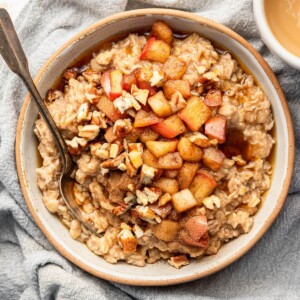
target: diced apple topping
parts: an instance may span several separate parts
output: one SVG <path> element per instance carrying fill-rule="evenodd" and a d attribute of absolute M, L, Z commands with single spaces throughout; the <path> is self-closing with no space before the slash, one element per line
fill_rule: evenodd
<path fill-rule="evenodd" d="M 178 113 L 178 116 L 186 123 L 190 130 L 194 131 L 199 130 L 202 125 L 211 117 L 211 111 L 207 105 L 198 97 L 194 96 L 193 96 L 189 98 L 187 102 L 187 106 Z"/>
<path fill-rule="evenodd" d="M 206 121 L 205 126 L 205 134 L 211 139 L 217 139 L 220 144 L 224 143 L 226 140 L 226 130 L 227 120 L 225 117 L 218 115 L 215 116 Z"/>
<path fill-rule="evenodd" d="M 142 143 L 146 143 L 148 141 L 155 141 L 159 136 L 160 135 L 155 132 L 149 127 L 147 127 L 141 134 L 139 137 L 139 138 Z"/>
<path fill-rule="evenodd" d="M 222 151 L 219 150 L 212 147 L 209 147 L 204 149 L 203 162 L 204 165 L 209 168 L 215 171 L 219 170 L 221 167 L 225 158 L 225 156 Z"/>
<path fill-rule="evenodd" d="M 153 181 L 153 186 L 154 186 L 160 189 L 165 193 L 170 193 L 168 194 L 172 195 L 179 191 L 179 185 L 177 180 L 175 179 L 173 179 L 161 177 L 154 182 Z"/>
<path fill-rule="evenodd" d="M 210 107 L 214 108 L 219 106 L 222 105 L 222 95 L 221 90 L 215 89 L 210 89 L 204 98 L 204 103 Z"/>
<path fill-rule="evenodd" d="M 195 132 L 189 132 L 186 136 L 192 143 L 200 147 L 205 148 L 211 146 L 211 143 L 209 139 L 203 134 L 197 131 L 193 131 Z"/>
<path fill-rule="evenodd" d="M 197 201 L 189 189 L 184 189 L 172 195 L 172 203 L 177 213 L 180 213 L 190 209 L 195 206 L 197 205 Z"/>
<path fill-rule="evenodd" d="M 180 169 L 182 166 L 183 162 L 181 157 L 179 153 L 177 152 L 173 153 L 169 153 L 163 156 L 158 159 L 158 165 L 160 169 L 171 170 L 176 169 Z"/>
<path fill-rule="evenodd" d="M 96 106 L 99 110 L 107 116 L 110 120 L 114 122 L 125 117 L 123 113 L 125 110 L 120 112 L 120 111 L 115 108 L 114 105 L 116 103 L 112 103 L 106 96 L 101 96 Z"/>
<path fill-rule="evenodd" d="M 166 99 L 162 91 L 160 91 L 148 99 L 148 103 L 155 114 L 159 117 L 166 117 L 171 115 L 172 113 L 172 109 L 170 104 Z"/>
<path fill-rule="evenodd" d="M 151 35 L 157 37 L 157 39 L 163 40 L 164 41 L 168 44 L 171 44 L 173 37 L 172 31 L 168 25 L 162 21 L 155 21 L 152 26 Z"/>
<path fill-rule="evenodd" d="M 179 142 L 178 145 L 178 150 L 180 155 L 183 160 L 194 163 L 200 161 L 203 155 L 203 153 L 202 149 L 196 146 L 192 143 L 190 141 L 187 137 L 182 137 Z"/>
<path fill-rule="evenodd" d="M 185 74 L 187 67 L 187 66 L 186 62 L 179 58 L 171 55 L 165 63 L 163 69 L 168 79 L 179 79 Z"/>
<path fill-rule="evenodd" d="M 187 80 L 169 80 L 164 84 L 163 88 L 165 96 L 167 99 L 171 99 L 173 94 L 175 91 L 179 91 L 181 93 L 182 97 L 186 99 L 190 97 L 191 96 L 190 85 L 189 81 Z"/>
<path fill-rule="evenodd" d="M 184 162 L 184 163 L 180 170 L 179 171 L 178 176 L 177 178 L 181 189 L 185 189 L 189 187 L 199 167 L 199 164 L 197 163 Z"/>
<path fill-rule="evenodd" d="M 212 175 L 208 172 L 204 170 L 199 170 L 196 174 L 192 182 L 189 187 L 190 190 L 193 194 L 198 203 L 198 207 L 202 204 L 202 200 L 207 197 L 211 195 L 215 188 L 216 188 L 217 184 L 215 180 Z"/>
<path fill-rule="evenodd" d="M 172 199 L 171 195 L 168 193 L 164 193 L 159 199 L 159 200 L 158 206 L 163 206 L 170 202 Z"/>
<path fill-rule="evenodd" d="M 168 58 L 170 54 L 171 49 L 169 45 L 165 42 L 161 40 L 157 40 L 155 37 L 151 37 L 148 41 L 144 47 L 140 57 L 141 60 L 149 60 L 156 61 L 161 63 L 165 63 L 165 62 Z"/>
<path fill-rule="evenodd" d="M 121 71 L 117 70 L 111 70 L 109 76 L 111 88 L 110 89 L 109 99 L 112 100 L 113 100 L 121 96 L 123 88 L 123 75 Z"/>
<path fill-rule="evenodd" d="M 180 226 L 178 222 L 170 220 L 162 220 L 161 223 L 158 224 L 154 227 L 153 232 L 154 236 L 161 240 L 165 242 L 169 242 L 173 241 L 177 238 L 179 230 L 180 230 Z"/>
<path fill-rule="evenodd" d="M 147 112 L 143 110 L 139 110 L 135 118 L 134 125 L 134 127 L 145 127 L 153 125 L 158 123 L 162 120 L 156 116 L 153 112 Z"/>
<path fill-rule="evenodd" d="M 172 141 L 147 141 L 146 144 L 147 148 L 149 149 L 152 154 L 158 158 L 167 154 L 175 152 L 177 147 L 178 141 L 176 140 Z"/>

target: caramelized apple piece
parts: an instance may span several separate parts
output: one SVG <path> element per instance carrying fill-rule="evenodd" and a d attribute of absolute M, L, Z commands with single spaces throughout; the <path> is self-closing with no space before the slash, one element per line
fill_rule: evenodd
<path fill-rule="evenodd" d="M 205 148 L 210 146 L 211 144 L 210 140 L 207 137 L 201 133 L 197 131 L 195 132 L 190 132 L 186 135 L 189 140 L 194 144 L 200 147 Z"/>
<path fill-rule="evenodd" d="M 176 151 L 177 146 L 178 142 L 177 140 L 172 140 L 174 141 L 148 141 L 146 142 L 146 146 L 150 151 L 152 154 L 158 158 L 163 156 L 169 153 L 172 153 Z"/>
<path fill-rule="evenodd" d="M 192 143 L 190 141 L 187 137 L 182 137 L 179 142 L 178 145 L 178 150 L 180 155 L 183 160 L 190 162 L 199 162 L 201 159 L 203 155 L 203 153 L 202 149 L 196 146 Z"/>
<path fill-rule="evenodd" d="M 102 87 L 108 99 L 110 99 L 111 86 L 110 79 L 110 71 L 107 71 L 103 73 L 100 80 L 101 84 Z"/>
<path fill-rule="evenodd" d="M 121 96 L 123 87 L 123 75 L 121 71 L 117 70 L 111 70 L 110 73 L 110 82 L 111 88 L 109 100 L 113 100 Z"/>
<path fill-rule="evenodd" d="M 123 89 L 127 91 L 128 92 L 130 92 L 131 91 L 131 87 L 132 85 L 137 83 L 137 81 L 135 75 L 136 74 L 131 73 L 129 74 L 124 74 L 123 77 Z"/>
<path fill-rule="evenodd" d="M 177 238 L 180 227 L 180 225 L 178 222 L 169 220 L 162 220 L 161 223 L 157 224 L 153 229 L 153 233 L 158 239 L 163 241 L 165 242 L 169 242 L 173 241 Z"/>
<path fill-rule="evenodd" d="M 217 139 L 220 144 L 224 143 L 226 140 L 226 130 L 227 120 L 225 117 L 218 115 L 215 116 L 206 121 L 205 126 L 205 134 L 211 139 Z"/>
<path fill-rule="evenodd" d="M 178 111 L 178 116 L 187 124 L 190 130 L 194 131 L 199 130 L 202 125 L 211 117 L 211 111 L 207 105 L 198 97 L 197 96 L 193 96 L 189 98 L 187 102 L 187 106 L 179 112 Z"/>
<path fill-rule="evenodd" d="M 134 143 L 138 142 L 137 141 L 143 133 L 144 132 L 144 128 L 137 128 L 133 127 L 131 132 L 127 134 L 126 133 L 125 139 L 129 142 Z"/>
<path fill-rule="evenodd" d="M 169 202 L 162 206 L 158 206 L 158 200 L 156 203 L 148 205 L 153 212 L 154 210 L 154 213 L 164 219 L 164 217 L 165 219 L 170 212 L 171 212 L 172 208 L 173 208 L 171 203 Z"/>
<path fill-rule="evenodd" d="M 199 164 L 197 163 L 184 162 L 184 164 L 183 165 L 179 171 L 177 179 L 179 183 L 181 189 L 185 189 L 189 187 L 199 167 Z"/>
<path fill-rule="evenodd" d="M 171 44 L 173 36 L 172 33 L 172 31 L 168 25 L 162 21 L 155 21 L 152 26 L 151 35 L 157 37 L 157 39 L 162 40 L 168 44 Z"/>
<path fill-rule="evenodd" d="M 175 169 L 180 169 L 183 163 L 182 159 L 177 151 L 174 153 L 170 153 L 163 156 L 159 158 L 158 163 L 159 168 L 164 169 L 172 170 Z"/>
<path fill-rule="evenodd" d="M 146 143 L 148 141 L 155 141 L 159 136 L 159 134 L 158 134 L 151 129 L 152 128 L 146 127 L 145 129 L 139 137 L 139 138 L 142 143 Z"/>
<path fill-rule="evenodd" d="M 204 98 L 204 103 L 210 107 L 213 108 L 217 107 L 222 105 L 222 95 L 221 90 L 217 89 L 210 89 Z"/>
<path fill-rule="evenodd" d="M 181 134 L 186 131 L 186 129 L 183 123 L 180 118 L 176 115 L 172 115 L 164 120 L 163 122 L 160 122 L 150 127 L 155 131 L 155 132 L 166 138 L 173 138 L 180 134 Z"/>
<path fill-rule="evenodd" d="M 193 194 L 198 203 L 198 207 L 202 204 L 202 200 L 212 194 L 217 185 L 216 181 L 210 173 L 204 170 L 198 170 L 192 182 L 189 187 L 190 190 Z"/>
<path fill-rule="evenodd" d="M 147 165 L 148 166 L 155 168 L 159 168 L 158 163 L 158 159 L 147 149 L 145 151 L 144 150 L 142 155 L 143 163 Z"/>
<path fill-rule="evenodd" d="M 157 40 L 155 37 L 151 37 L 148 41 L 144 47 L 140 56 L 141 61 L 142 60 L 149 60 L 156 61 L 161 63 L 165 63 L 165 62 L 168 58 L 170 54 L 171 49 L 169 45 L 165 42 L 161 40 Z"/>
<path fill-rule="evenodd" d="M 182 95 L 182 97 L 186 99 L 186 98 L 190 97 L 191 93 L 190 88 L 190 84 L 188 80 L 169 80 L 164 84 L 163 89 L 165 96 L 167 99 L 171 99 L 172 98 L 172 94 L 176 91 L 179 91 Z"/>
<path fill-rule="evenodd" d="M 223 163 L 225 156 L 221 151 L 216 149 L 212 147 L 209 147 L 204 149 L 203 162 L 204 165 L 209 168 L 215 171 L 219 170 L 221 167 Z"/>
<path fill-rule="evenodd" d="M 178 170 L 165 170 L 163 174 L 164 176 L 165 177 L 174 179 L 175 178 L 178 176 Z"/>
<path fill-rule="evenodd" d="M 161 91 L 160 91 L 148 99 L 148 103 L 155 114 L 159 117 L 166 117 L 171 115 L 172 114 L 172 110 L 171 106 L 164 96 L 163 92 Z"/>
<path fill-rule="evenodd" d="M 118 120 L 119 119 L 125 118 L 127 116 L 124 114 L 122 114 L 114 107 L 113 102 L 110 101 L 107 97 L 103 95 L 103 96 L 100 97 L 99 101 L 96 105 L 97 108 L 102 112 L 110 119 L 114 122 Z"/>
<path fill-rule="evenodd" d="M 168 79 L 179 79 L 185 74 L 187 67 L 187 66 L 186 62 L 179 58 L 171 55 L 165 63 L 163 69 L 164 72 Z"/>
<path fill-rule="evenodd" d="M 138 81 L 137 84 L 138 88 L 141 89 L 147 89 L 149 92 L 149 96 L 153 96 L 156 92 L 157 90 L 155 86 L 151 86 L 150 82 L 146 81 Z"/>
<path fill-rule="evenodd" d="M 164 193 L 169 193 L 171 196 L 179 191 L 179 185 L 177 180 L 163 177 L 160 177 L 160 178 L 155 181 L 154 180 L 153 186 L 161 189 Z"/>
<path fill-rule="evenodd" d="M 156 116 L 153 112 L 147 112 L 143 110 L 139 110 L 136 115 L 134 123 L 134 127 L 144 127 L 153 125 L 161 121 L 161 119 Z"/>
<path fill-rule="evenodd" d="M 195 206 L 197 205 L 197 201 L 194 196 L 189 189 L 184 189 L 172 195 L 172 203 L 177 213 L 180 213 L 190 209 Z"/>

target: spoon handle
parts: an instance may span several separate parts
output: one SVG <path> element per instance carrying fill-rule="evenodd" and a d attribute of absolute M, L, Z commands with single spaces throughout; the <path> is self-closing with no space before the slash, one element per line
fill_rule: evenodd
<path fill-rule="evenodd" d="M 4 9 L 0 7 L 0 52 L 10 69 L 20 77 L 26 85 L 42 116 L 49 128 L 55 140 L 63 159 L 64 173 L 68 172 L 72 165 L 72 161 L 68 152 L 68 149 L 61 134 L 45 104 L 33 81 L 28 68 L 28 63 L 27 59 L 17 35 L 13 24 L 8 12 Z"/>

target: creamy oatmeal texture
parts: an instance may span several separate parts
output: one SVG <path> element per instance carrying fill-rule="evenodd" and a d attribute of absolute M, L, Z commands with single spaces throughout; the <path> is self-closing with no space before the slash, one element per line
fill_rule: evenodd
<path fill-rule="evenodd" d="M 77 168 L 74 174 L 74 196 L 84 212 L 85 219 L 93 224 L 102 237 L 92 234 L 73 218 L 60 196 L 58 182 L 61 165 L 59 152 L 45 123 L 40 117 L 36 122 L 35 132 L 39 140 L 38 148 L 43 161 L 42 166 L 37 169 L 38 185 L 42 192 L 44 204 L 51 213 L 56 214 L 69 231 L 73 238 L 86 244 L 90 250 L 113 264 L 121 260 L 133 265 L 140 266 L 163 259 L 176 268 L 189 264 L 189 259 L 217 253 L 223 244 L 251 230 L 254 216 L 265 192 L 270 188 L 272 168 L 267 159 L 274 144 L 270 131 L 274 124 L 270 103 L 251 75 L 247 75 L 230 53 L 215 49 L 211 42 L 194 33 L 182 39 L 173 38 L 171 29 L 164 23 L 157 20 L 153 25 L 150 37 L 134 34 L 101 50 L 84 67 L 67 69 L 63 76 L 64 90 L 50 90 L 47 95 L 47 105 L 56 123 L 61 130 Z"/>

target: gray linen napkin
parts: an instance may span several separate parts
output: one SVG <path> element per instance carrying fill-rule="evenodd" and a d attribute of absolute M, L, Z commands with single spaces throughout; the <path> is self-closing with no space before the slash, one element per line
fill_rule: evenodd
<path fill-rule="evenodd" d="M 20 188 L 15 167 L 14 144 L 17 119 L 26 91 L 18 78 L 9 71 L 1 58 L 0 60 L 0 299 L 149 299 L 193 299 L 197 298 L 206 299 L 300 299 L 300 183 L 298 177 L 300 170 L 299 144 L 297 143 L 296 165 L 290 194 L 279 217 L 269 231 L 255 247 L 241 259 L 217 274 L 197 281 L 170 287 L 133 287 L 107 282 L 89 275 L 70 263 L 56 252 L 37 227 L 29 215 Z M 296 140 L 300 135 L 300 72 L 289 67 L 271 54 L 260 39 L 252 14 L 252 2 L 248 0 L 233 1 L 229 0 L 212 1 L 162 0 L 127 1 L 123 0 L 52 0 L 44 1 L 32 0 L 21 12 L 15 24 L 30 63 L 33 76 L 51 54 L 76 33 L 96 21 L 111 14 L 126 10 L 153 7 L 166 7 L 186 10 L 215 20 L 235 30 L 253 44 L 256 49 L 264 56 L 279 79 L 289 103 L 296 131 Z"/>

